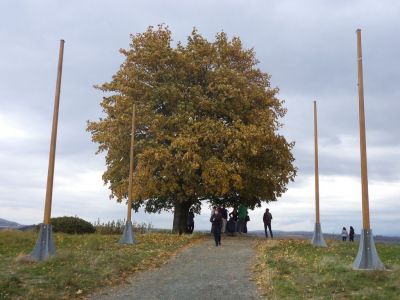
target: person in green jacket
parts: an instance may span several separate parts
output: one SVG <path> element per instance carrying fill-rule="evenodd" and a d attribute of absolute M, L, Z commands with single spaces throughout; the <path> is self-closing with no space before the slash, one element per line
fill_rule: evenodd
<path fill-rule="evenodd" d="M 248 213 L 247 211 L 247 207 L 245 205 L 241 204 L 240 203 L 238 210 L 238 231 L 239 233 L 243 233 L 244 231 L 244 226 L 246 217 Z"/>

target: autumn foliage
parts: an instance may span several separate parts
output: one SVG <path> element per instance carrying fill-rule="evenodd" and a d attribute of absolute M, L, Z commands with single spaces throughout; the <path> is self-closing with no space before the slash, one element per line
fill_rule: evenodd
<path fill-rule="evenodd" d="M 107 94 L 100 103 L 106 116 L 88 124 L 88 130 L 92 135 L 92 140 L 99 144 L 99 152 L 105 152 L 107 168 L 103 175 L 104 182 L 109 185 L 112 197 L 120 201 L 127 199 L 129 170 L 130 131 L 132 104 L 136 103 L 135 166 L 133 195 L 135 209 L 142 205 L 149 212 L 175 209 L 174 229 L 181 230 L 185 227 L 187 212 L 192 205 L 198 213 L 202 199 L 212 203 L 233 206 L 244 203 L 250 207 L 259 206 L 262 201 L 274 201 L 285 192 L 288 182 L 294 179 L 296 172 L 291 151 L 294 145 L 277 132 L 281 125 L 280 120 L 286 113 L 283 102 L 277 98 L 278 89 L 270 86 L 269 75 L 261 71 L 253 49 L 245 49 L 239 37 L 230 38 L 223 32 L 217 34 L 214 41 L 210 42 L 194 30 L 184 43 L 174 43 L 169 29 L 163 25 L 156 28 L 150 27 L 143 33 L 132 35 L 129 49 L 119 51 L 125 56 L 125 60 L 110 82 L 96 86 Z"/>

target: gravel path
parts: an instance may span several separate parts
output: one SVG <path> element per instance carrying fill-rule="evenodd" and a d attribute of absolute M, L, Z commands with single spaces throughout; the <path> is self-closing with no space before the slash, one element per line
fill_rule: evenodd
<path fill-rule="evenodd" d="M 130 279 L 128 284 L 103 291 L 102 293 L 92 296 L 92 299 L 172 299 L 184 300 L 189 299 L 260 299 L 255 283 L 249 280 L 251 263 L 255 255 L 253 247 L 254 238 L 235 238 L 227 237 L 222 239 L 222 246 L 216 247 L 214 241 L 210 239 L 196 244 L 178 254 L 165 265 L 158 269 L 146 271 L 139 273 Z"/>

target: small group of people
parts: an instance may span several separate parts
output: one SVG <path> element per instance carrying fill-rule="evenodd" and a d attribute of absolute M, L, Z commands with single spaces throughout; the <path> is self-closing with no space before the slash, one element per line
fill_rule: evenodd
<path fill-rule="evenodd" d="M 225 205 L 219 207 L 213 206 L 211 213 L 210 222 L 212 223 L 211 232 L 214 236 L 216 246 L 221 246 L 221 234 L 223 233 L 231 235 L 235 235 L 235 233 L 247 233 L 247 223 L 251 220 L 248 213 L 248 209 L 244 204 L 240 204 L 238 208 L 235 207 L 229 214 L 227 209 Z M 263 220 L 265 232 L 265 237 L 268 238 L 268 230 L 272 239 L 273 235 L 271 227 L 272 215 L 267 208 L 263 216 Z M 194 217 L 195 217 L 193 209 L 190 209 L 188 213 L 187 222 L 187 233 L 193 233 L 194 227 Z"/>
<path fill-rule="evenodd" d="M 233 235 L 237 232 L 241 234 L 242 233 L 247 233 L 247 223 L 250 219 L 248 214 L 248 210 L 245 205 L 241 204 L 238 209 L 234 208 L 228 215 L 228 209 L 227 211 L 225 204 L 220 207 L 214 206 L 211 211 L 210 223 L 212 223 L 211 232 L 214 235 L 216 246 L 221 246 L 221 233 Z M 229 215 L 229 220 L 227 219 Z"/>
<path fill-rule="evenodd" d="M 350 230 L 348 234 L 346 227 L 343 227 L 341 235 L 342 239 L 342 241 L 346 241 L 348 236 L 349 238 L 349 242 L 354 242 L 354 229 L 351 225 L 350 228 Z"/>
<path fill-rule="evenodd" d="M 228 215 L 228 211 L 225 206 L 219 207 L 214 206 L 211 212 L 211 216 L 210 221 L 212 223 L 211 234 L 213 232 L 216 246 L 221 246 L 221 233 L 225 233 L 233 236 L 236 232 L 240 234 L 247 233 L 247 224 L 250 220 L 248 213 L 248 209 L 245 205 L 241 204 L 238 209 L 234 208 Z M 272 228 L 271 230 L 272 215 L 267 208 L 263 216 L 263 220 L 265 232 L 265 237 L 268 238 L 268 230 L 272 239 L 273 237 Z M 229 215 L 229 222 L 227 219 Z"/>
<path fill-rule="evenodd" d="M 235 208 L 228 214 L 225 204 L 220 207 L 214 206 L 211 211 L 211 215 L 210 222 L 212 223 L 211 232 L 214 236 L 216 246 L 221 246 L 221 233 L 233 235 L 236 233 L 247 233 L 247 223 L 250 219 L 248 213 L 248 208 L 242 204 L 237 209 Z M 271 238 L 273 238 L 272 227 L 271 229 L 272 215 L 267 207 L 263 216 L 263 220 L 265 233 L 265 237 L 268 238 L 268 231 Z M 353 227 L 350 226 L 349 234 L 344 226 L 341 233 L 342 241 L 346 242 L 348 237 L 350 242 L 354 242 L 354 236 L 355 232 Z M 189 210 L 187 222 L 188 233 L 193 233 L 194 225 L 194 213 L 192 209 Z M 227 220 L 229 215 L 229 221 Z"/>

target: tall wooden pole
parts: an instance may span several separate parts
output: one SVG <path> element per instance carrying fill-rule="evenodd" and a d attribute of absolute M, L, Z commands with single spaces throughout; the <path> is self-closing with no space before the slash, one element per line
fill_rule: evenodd
<path fill-rule="evenodd" d="M 61 84 L 63 58 L 64 48 L 64 40 L 60 40 L 59 56 L 55 96 L 52 127 L 50 147 L 48 171 L 46 191 L 43 223 L 40 226 L 39 235 L 31 254 L 32 258 L 37 261 L 42 261 L 56 254 L 56 251 L 54 241 L 52 234 L 52 226 L 50 223 L 52 203 L 53 184 L 55 160 L 58 119 Z"/>
<path fill-rule="evenodd" d="M 378 255 L 370 226 L 369 208 L 368 187 L 367 164 L 366 142 L 365 121 L 364 101 L 363 78 L 362 58 L 361 37 L 361 30 L 357 28 L 357 53 L 358 75 L 359 112 L 360 142 L 361 170 L 362 196 L 362 204 L 363 226 L 360 237 L 359 250 L 354 262 L 353 263 L 353 269 L 358 270 L 376 270 L 374 269 L 384 270 L 385 267 Z"/>
<path fill-rule="evenodd" d="M 128 207 L 127 218 L 123 233 L 119 242 L 121 244 L 132 244 L 136 243 L 132 224 L 131 220 L 132 212 L 132 186 L 134 166 L 134 147 L 135 125 L 135 104 L 133 104 L 132 111 L 132 125 L 131 134 L 130 157 L 130 165 L 129 174 L 128 197 Z"/>
<path fill-rule="evenodd" d="M 316 223 L 320 223 L 320 219 L 319 200 L 319 178 L 318 157 L 318 141 L 317 120 L 317 108 L 316 101 L 314 101 L 314 134 L 315 154 L 315 199 L 316 219 Z"/>
<path fill-rule="evenodd" d="M 358 68 L 358 83 L 359 105 L 359 116 L 360 138 L 361 169 L 362 193 L 362 203 L 363 225 L 363 229 L 368 230 L 370 229 L 369 202 L 368 191 L 367 159 L 366 146 L 365 118 L 364 103 L 363 76 L 362 59 L 361 36 L 361 30 L 357 28 L 357 46 Z"/>
<path fill-rule="evenodd" d="M 60 41 L 60 42 L 58 68 L 55 97 L 52 128 L 50 149 L 48 171 L 46 192 L 45 201 L 44 219 L 43 223 L 48 225 L 50 222 L 52 202 L 53 185 L 54 173 L 55 160 L 56 144 L 57 136 L 58 120 L 59 106 L 61 85 L 62 69 L 63 59 L 64 45 L 65 41 L 60 39 Z"/>
<path fill-rule="evenodd" d="M 132 130 L 131 135 L 130 156 L 130 170 L 129 177 L 128 198 L 128 210 L 127 221 L 131 221 L 132 200 L 132 183 L 133 179 L 134 161 L 134 146 L 135 126 L 135 103 L 132 108 Z"/>
<path fill-rule="evenodd" d="M 327 247 L 322 231 L 320 222 L 320 218 L 319 195 L 319 178 L 318 155 L 318 142 L 317 119 L 317 108 L 316 101 L 314 101 L 314 132 L 315 162 L 315 203 L 316 219 L 313 237 L 312 236 L 311 244 L 318 247 Z"/>

